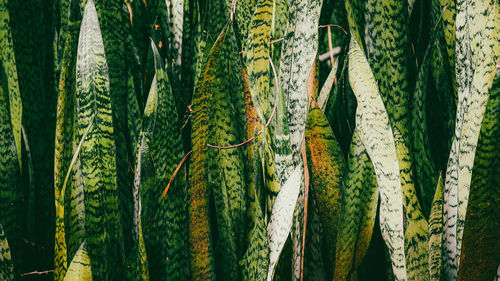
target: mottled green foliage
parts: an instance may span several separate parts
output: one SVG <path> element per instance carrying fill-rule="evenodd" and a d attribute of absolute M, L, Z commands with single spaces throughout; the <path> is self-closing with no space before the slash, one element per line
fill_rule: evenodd
<path fill-rule="evenodd" d="M 11 257 L 11 254 L 9 246 L 2 224 L 0 224 L 0 277 L 2 280 L 9 281 L 13 281 L 14 279 L 14 269 Z"/>
<path fill-rule="evenodd" d="M 333 270 L 335 266 L 336 244 L 340 215 L 342 195 L 342 185 L 345 168 L 345 163 L 342 152 L 338 143 L 335 138 L 326 118 L 319 108 L 315 106 L 309 113 L 306 125 L 306 136 L 307 160 L 310 173 L 310 188 L 311 192 L 310 203 L 313 199 L 318 207 L 319 219 L 323 227 L 323 240 L 322 242 L 324 258 L 329 277 L 333 277 Z"/>
<path fill-rule="evenodd" d="M 500 193 L 498 189 L 499 183 L 500 159 L 500 76 L 497 68 L 495 79 L 490 90 L 490 95 L 481 128 L 481 132 L 478 140 L 476 156 L 472 173 L 471 186 L 463 239 L 463 245 L 458 276 L 458 280 L 489 280 L 498 275 L 497 271 L 500 249 L 498 241 L 500 234 L 500 224 L 499 211 Z"/>
<path fill-rule="evenodd" d="M 87 237 L 87 248 L 91 262 L 93 279 L 100 280 L 120 280 L 120 269 L 123 265 L 124 251 L 119 229 L 120 221 L 118 205 L 117 174 L 114 131 L 112 116 L 111 98 L 109 88 L 108 68 L 97 13 L 93 1 L 89 0 L 86 6 L 81 26 L 78 47 L 76 67 L 77 135 L 80 140 L 92 121 L 93 123 L 86 138 L 82 143 L 80 158 L 85 196 L 85 230 Z"/>
<path fill-rule="evenodd" d="M 140 214 L 148 258 L 151 280 L 160 280 L 165 276 L 170 276 L 176 280 L 181 280 L 185 278 L 186 274 L 184 270 L 186 266 L 187 246 L 185 237 L 187 233 L 186 226 L 186 185 L 184 171 L 180 172 L 176 177 L 166 196 L 161 200 L 161 195 L 175 169 L 183 157 L 183 152 L 174 97 L 163 62 L 153 41 L 151 41 L 151 47 L 153 51 L 155 63 L 155 74 L 144 113 L 141 134 L 141 147 L 138 153 L 144 153 L 142 168 L 146 170 L 142 172 L 140 192 L 142 209 Z"/>

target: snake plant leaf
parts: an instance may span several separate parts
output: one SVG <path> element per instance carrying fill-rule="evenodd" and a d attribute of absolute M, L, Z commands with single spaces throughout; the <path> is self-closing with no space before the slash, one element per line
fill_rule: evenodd
<path fill-rule="evenodd" d="M 255 174 L 249 176 L 253 178 L 248 187 L 247 191 L 249 203 L 248 214 L 249 226 L 251 226 L 248 237 L 249 242 L 248 247 L 243 257 L 240 261 L 242 273 L 242 279 L 246 281 L 259 280 L 268 280 L 268 274 L 270 254 L 270 247 L 268 237 L 268 231 L 266 227 L 266 222 L 260 199 L 264 188 L 264 172 L 260 172 L 264 169 L 262 166 L 265 161 L 261 159 L 262 154 L 258 152 L 265 144 L 263 135 L 258 136 L 255 134 L 257 141 L 254 148 L 248 153 L 256 152 L 254 156 L 252 153 L 252 172 Z M 251 104 L 250 95 L 249 91 L 247 91 L 248 112 L 256 117 L 256 113 L 255 109 Z M 262 123 L 254 122 L 257 127 Z"/>
<path fill-rule="evenodd" d="M 68 270 L 63 280 L 66 281 L 76 280 L 83 281 L 91 281 L 92 279 L 91 264 L 90 259 L 88 253 L 86 249 L 86 244 L 84 240 L 80 246 L 78 250 L 72 260 L 68 268 Z"/>
<path fill-rule="evenodd" d="M 286 102 L 284 94 L 280 88 L 278 95 L 278 102 L 276 110 L 276 115 L 273 120 L 274 124 L 274 131 L 273 133 L 274 137 L 272 145 L 273 145 L 274 156 L 276 168 L 276 171 L 278 175 L 280 184 L 283 185 L 293 170 L 293 163 L 291 147 L 290 140 L 290 132 L 288 124 Z"/>
<path fill-rule="evenodd" d="M 429 218 L 429 229 L 428 233 L 429 237 L 428 254 L 429 262 L 428 260 L 429 272 L 429 280 L 437 281 L 441 280 L 442 260 L 442 241 L 443 219 L 443 193 L 444 183 L 442 175 L 440 175 L 438 181 L 434 197 L 432 204 L 431 212 Z"/>
<path fill-rule="evenodd" d="M 456 60 L 455 51 L 455 43 L 456 39 L 455 24 L 457 10 L 456 7 L 456 1 L 450 0 L 439 0 L 440 8 L 443 12 L 443 22 L 442 26 L 445 40 L 446 44 L 446 50 L 448 62 L 448 68 L 451 73 L 453 89 L 456 97 L 457 83 L 455 73 L 455 58 Z"/>
<path fill-rule="evenodd" d="M 318 44 L 317 40 L 318 36 L 317 29 L 322 0 L 307 1 L 301 0 L 296 1 L 291 1 L 289 7 L 289 22 L 284 42 L 280 64 L 280 84 L 283 88 L 284 95 L 286 98 L 288 122 L 290 133 L 290 137 L 294 166 L 298 165 L 301 160 L 300 153 L 300 148 L 304 135 L 308 106 L 307 83 L 307 79 L 315 58 Z"/>
<path fill-rule="evenodd" d="M 337 233 L 336 252 L 336 261 L 334 271 L 334 276 L 335 280 L 351 280 L 361 264 L 367 252 L 370 242 L 374 227 L 379 195 L 376 177 L 373 165 L 363 144 L 357 132 L 353 136 L 347 163 L 347 168 L 344 180 L 344 187 L 342 190 L 342 196 L 339 225 Z"/>
<path fill-rule="evenodd" d="M 337 73 L 339 61 L 339 59 L 338 59 L 336 60 L 335 60 L 334 64 L 328 75 L 328 76 L 323 85 L 318 96 L 317 101 L 319 108 L 325 113 L 327 102 L 329 99 L 335 79 Z"/>
<path fill-rule="evenodd" d="M 411 49 L 410 43 L 408 21 L 408 11 L 404 1 L 399 1 L 394 3 L 390 1 L 377 1 L 375 0 L 366 2 L 365 12 L 366 16 L 366 34 L 364 38 L 366 45 L 366 55 L 372 69 L 372 72 L 378 85 L 380 94 L 386 108 L 390 124 L 398 128 L 405 142 L 409 144 L 409 118 L 410 82 L 409 53 Z"/>
<path fill-rule="evenodd" d="M 133 176 L 130 167 L 133 163 L 129 157 L 134 149 L 127 140 L 128 131 L 127 108 L 127 76 L 128 72 L 127 59 L 130 54 L 126 45 L 127 41 L 128 23 L 129 19 L 126 15 L 122 2 L 110 0 L 94 0 L 102 34 L 102 38 L 106 55 L 106 62 L 109 70 L 108 74 L 109 78 L 109 91 L 111 98 L 112 118 L 114 131 L 113 132 L 115 141 L 116 161 L 117 188 L 119 197 L 118 206 L 120 213 L 120 227 L 121 235 L 124 239 L 125 250 L 130 249 L 130 240 L 128 234 L 132 227 L 130 218 L 132 201 L 132 188 Z M 92 259 L 90 242 L 88 241 L 88 250 Z M 118 277 L 124 272 L 121 271 L 114 274 Z"/>
<path fill-rule="evenodd" d="M 20 168 L 22 163 L 21 158 L 21 131 L 22 109 L 22 104 L 18 81 L 18 75 L 14 50 L 12 34 L 10 26 L 10 18 L 6 0 L 2 0 L 0 3 L 0 44 L 1 54 L 0 56 L 7 89 L 9 109 L 10 115 L 10 121 L 12 125 L 11 129 L 13 133 Z"/>
<path fill-rule="evenodd" d="M 243 156 L 243 148 L 236 147 L 228 149 L 208 148 L 208 188 L 212 191 L 215 208 L 215 216 L 217 223 L 217 238 L 214 243 L 216 275 L 221 280 L 241 280 L 239 262 L 244 253 L 244 240 L 247 229 L 246 224 L 246 203 L 245 164 Z M 237 109 L 237 105 L 244 100 L 244 88 L 242 84 L 242 77 L 240 61 L 235 34 L 232 24 L 227 27 L 227 32 L 220 48 L 218 62 L 215 66 L 216 76 L 214 83 L 215 87 L 210 101 L 208 142 L 217 146 L 229 146 L 243 141 L 243 135 L 241 131 L 245 132 L 245 127 L 240 126 L 239 120 L 243 120 L 245 114 Z"/>
<path fill-rule="evenodd" d="M 170 11 L 170 18 L 171 26 L 170 30 L 171 30 L 169 38 L 173 38 L 170 49 L 172 53 L 172 57 L 178 67 L 180 67 L 182 62 L 182 52 L 183 28 L 184 8 L 184 4 L 185 0 L 165 0 L 166 5 L 169 7 L 168 11 Z"/>
<path fill-rule="evenodd" d="M 11 257 L 11 252 L 9 246 L 8 241 L 3 228 L 2 224 L 0 222 L 0 279 L 2 280 L 9 281 L 13 281 L 14 279 L 14 269 Z"/>
<path fill-rule="evenodd" d="M 269 80 L 270 66 L 269 64 L 271 28 L 273 17 L 274 0 L 259 0 L 257 4 L 254 12 L 248 37 L 248 41 L 246 51 L 246 62 L 248 79 L 251 96 L 258 115 L 262 122 L 266 122 L 270 116 L 273 106 L 272 93 L 269 88 Z"/>
<path fill-rule="evenodd" d="M 362 50 L 365 51 L 364 41 L 361 36 L 364 35 L 365 29 L 365 11 L 366 1 L 353 0 L 345 1 L 345 9 L 347 13 L 347 20 L 349 24 L 349 28 L 352 35 L 355 39 Z"/>
<path fill-rule="evenodd" d="M 498 241 L 500 234 L 500 221 L 499 212 L 500 192 L 498 192 L 500 165 L 500 73 L 497 68 L 493 84 L 490 89 L 490 96 L 486 109 L 477 146 L 476 156 L 472 173 L 470 194 L 465 223 L 462 252 L 460 259 L 460 267 L 457 280 L 490 280 L 494 279 L 498 265 L 500 249 Z"/>
<path fill-rule="evenodd" d="M 299 192 L 300 187 L 302 180 L 301 178 L 303 174 L 302 167 L 303 166 L 297 165 L 291 175 L 282 187 L 277 197 L 272 210 L 272 214 L 269 223 L 267 227 L 270 251 L 269 256 L 269 266 L 267 276 L 267 280 L 269 281 L 273 279 L 275 267 L 278 261 L 281 252 L 292 227 L 293 217 L 293 213 Z"/>
<path fill-rule="evenodd" d="M 418 76 L 417 81 L 417 86 L 424 86 L 429 88 L 424 94 L 427 101 L 427 105 L 428 120 L 432 120 L 427 125 L 428 134 L 434 136 L 429 141 L 431 153 L 435 163 L 436 168 L 445 169 L 453 139 L 456 113 L 457 97 L 454 64 L 450 66 L 447 51 L 447 43 L 444 32 L 442 30 L 444 23 L 444 17 L 449 8 L 443 10 L 438 0 L 431 1 L 431 14 L 430 27 L 433 28 L 430 34 L 429 44 L 427 48 L 426 54 L 422 60 L 419 72 L 428 67 L 431 68 L 427 71 L 432 75 L 432 79 L 428 82 L 426 77 L 423 83 L 419 81 L 425 77 Z M 422 195 L 423 200 L 422 205 L 425 215 L 428 216 L 434 192 Z M 437 173 L 435 173 L 433 181 L 436 181 L 436 177 Z M 453 22 L 453 37 L 454 35 L 454 20 Z M 428 185 L 434 187 L 434 182 Z M 417 92 L 411 97 L 414 99 Z M 415 109 L 412 105 L 412 114 Z M 421 189 L 418 185 L 416 177 L 417 188 Z M 454 40 L 452 48 L 454 53 Z"/>
<path fill-rule="evenodd" d="M 383 237 L 389 251 L 392 263 L 392 267 L 396 280 L 406 280 L 406 270 L 403 231 L 403 202 L 398 160 L 392 132 L 389 122 L 388 116 L 379 93 L 378 88 L 366 58 L 356 40 L 352 37 L 349 50 L 349 81 L 357 100 L 358 104 L 356 115 L 356 129 L 373 163 L 378 183 L 381 201 L 380 208 L 380 225 Z"/>
<path fill-rule="evenodd" d="M 500 51 L 499 39 L 500 11 L 495 1 L 486 1 L 473 4 L 466 1 L 457 1 L 456 30 L 456 78 L 458 85 L 458 101 L 455 130 L 455 134 L 447 166 L 444 194 L 444 246 L 446 250 L 444 256 L 444 272 L 446 277 L 452 280 L 457 278 L 464 226 L 476 148 L 481 126 L 489 95 L 489 90 L 492 84 Z"/>
<path fill-rule="evenodd" d="M 289 14 L 289 5 L 288 0 L 275 0 L 273 4 L 273 19 L 271 27 L 271 37 L 274 42 L 271 45 L 271 57 L 275 64 L 275 68 L 279 71 L 280 66 L 279 64 L 280 60 L 281 52 L 283 48 L 283 42 L 281 39 L 285 37 L 286 30 L 287 30 Z M 279 39 L 281 41 L 275 41 Z"/>
<path fill-rule="evenodd" d="M 133 238 L 132 254 L 128 256 L 127 266 L 129 269 L 127 273 L 129 274 L 131 280 L 149 280 L 149 267 L 143 233 L 142 232 L 141 207 L 141 198 L 140 194 L 141 190 L 141 182 L 143 185 L 150 184 L 154 179 L 152 169 L 150 149 L 149 148 L 145 134 L 143 134 L 138 148 L 137 163 L 134 176 L 133 201 L 134 202 L 133 217 L 132 240 Z M 153 80 L 150 90 L 156 94 L 156 80 Z M 146 104 L 146 111 L 151 108 L 151 102 Z M 153 94 L 154 98 L 154 105 L 156 105 L 157 99 L 157 95 Z M 144 160 L 145 172 L 146 176 L 143 177 L 143 162 Z"/>
<path fill-rule="evenodd" d="M 209 206 L 208 206 L 211 193 L 207 186 L 208 178 L 208 158 L 207 147 L 209 132 L 209 115 L 211 102 L 215 92 L 219 90 L 221 77 L 218 76 L 217 67 L 219 66 L 220 52 L 229 25 L 226 25 L 210 50 L 202 71 L 198 80 L 193 98 L 192 110 L 192 134 L 193 152 L 190 164 L 189 170 L 192 171 L 189 176 L 188 207 L 188 223 L 190 231 L 188 236 L 189 246 L 191 278 L 194 280 L 215 280 L 215 274 L 212 239 L 210 232 Z"/>
<path fill-rule="evenodd" d="M 63 280 L 67 266 L 67 259 L 68 257 L 65 233 L 66 229 L 64 221 L 64 198 L 65 194 L 61 192 L 65 177 L 70 164 L 73 150 L 73 145 L 75 109 L 75 73 L 75 69 L 78 41 L 78 33 L 80 28 L 81 16 L 79 9 L 75 11 L 79 14 L 79 17 L 75 16 L 68 23 L 66 29 L 67 34 L 64 53 L 62 53 L 57 108 L 54 168 L 56 212 L 56 225 L 54 265 L 54 280 Z M 68 240 L 80 240 L 72 238 L 79 236 L 75 233 L 68 234 Z M 61 204 L 63 208 L 59 208 L 57 204 Z M 70 225 L 69 229 L 74 229 Z M 73 190 L 70 186 L 68 189 Z M 79 241 L 77 248 L 81 242 Z M 69 257 L 73 256 L 70 253 Z"/>
<path fill-rule="evenodd" d="M 279 71 L 279 82 L 282 87 L 286 99 L 288 123 L 290 134 L 290 140 L 292 155 L 293 166 L 303 166 L 303 161 L 301 155 L 302 142 L 304 138 L 306 118 L 307 118 L 308 104 L 307 81 L 316 56 L 318 44 L 318 33 L 317 28 L 322 4 L 322 0 L 307 1 L 305 0 L 289 1 L 289 19 L 285 37 L 284 38 Z M 302 250 L 302 233 L 304 205 L 304 183 L 301 183 L 299 199 L 294 214 L 295 219 L 292 238 L 294 247 L 292 264 L 294 280 L 299 278 L 300 272 L 300 262 Z"/>
<path fill-rule="evenodd" d="M 86 244 L 92 266 L 92 275 L 95 280 L 110 280 L 116 278 L 117 270 L 121 268 L 123 260 L 123 249 L 119 239 L 119 225 L 118 198 L 116 176 L 116 163 L 115 144 L 109 87 L 108 68 L 106 62 L 106 57 L 97 15 L 93 0 L 89 0 L 86 5 L 80 30 L 76 66 L 76 75 L 77 127 L 78 131 L 77 135 L 81 138 L 92 121 L 95 117 L 95 123 L 82 144 L 80 155 L 85 194 L 85 228 L 87 240 Z"/>
<path fill-rule="evenodd" d="M 56 242 L 55 249 L 56 253 L 55 258 L 55 262 L 58 267 L 58 274 L 60 279 L 67 269 L 67 260 L 68 254 L 66 245 L 68 241 L 73 241 L 78 238 L 78 233 L 69 233 L 75 235 L 67 238 L 65 234 L 65 213 L 66 206 L 65 202 L 66 192 L 66 188 L 68 184 L 68 180 L 74 168 L 75 164 L 79 160 L 80 152 L 83 146 L 83 144 L 90 130 L 94 126 L 95 115 L 90 121 L 81 138 L 67 169 L 66 175 L 60 189 L 57 189 L 57 194 L 54 195 L 57 199 L 55 203 L 56 207 Z M 81 197 L 80 193 L 83 193 L 83 189 L 78 190 L 80 194 L 75 195 L 75 197 Z M 77 205 L 70 211 L 74 211 L 81 207 Z M 81 185 L 75 184 L 75 190 Z M 73 195 L 70 201 L 74 200 Z M 77 165 L 81 165 L 80 161 Z M 82 210 L 76 210 L 77 212 Z"/>
<path fill-rule="evenodd" d="M 431 58 L 430 49 L 428 49 L 425 54 L 423 60 L 418 76 L 412 101 L 413 106 L 411 112 L 411 130 L 410 134 L 411 138 L 413 163 L 414 167 L 413 171 L 415 172 L 414 180 L 416 185 L 419 189 L 423 209 L 425 214 L 429 214 L 430 210 L 436 182 L 438 178 L 438 174 L 429 150 L 429 133 L 427 127 L 427 109 L 426 105 L 427 97 L 427 87 L 428 73 Z M 435 45 L 435 36 L 433 36 L 428 48 Z"/>
<path fill-rule="evenodd" d="M 186 279 L 184 269 L 187 265 L 187 245 L 185 238 L 187 233 L 186 224 L 187 220 L 186 205 L 186 186 L 182 170 L 175 180 L 172 186 L 164 199 L 160 199 L 161 192 L 167 185 L 170 178 L 183 156 L 183 152 L 176 105 L 166 70 L 155 44 L 151 40 L 151 46 L 154 58 L 155 73 L 144 112 L 141 134 L 141 147 L 138 153 L 146 155 L 139 155 L 144 163 L 143 167 L 147 172 L 141 176 L 140 196 L 141 208 L 140 219 L 144 233 L 144 240 L 147 252 L 150 271 L 150 279 L 159 280 L 167 276 L 179 279 Z M 136 238 L 139 238 L 138 234 L 138 220 L 136 220 Z"/>
<path fill-rule="evenodd" d="M 398 158 L 400 173 L 402 192 L 403 190 L 403 202 L 405 219 L 404 236 L 406 258 L 407 280 L 428 280 L 429 276 L 428 267 L 428 254 L 427 250 L 428 246 L 428 225 L 419 203 L 414 184 L 412 170 L 410 154 L 409 150 L 404 140 L 397 127 L 393 127 L 394 141 Z"/>
<path fill-rule="evenodd" d="M 306 136 L 307 160 L 310 173 L 312 197 L 318 206 L 319 218 L 324 229 L 323 236 L 323 249 L 326 249 L 325 256 L 325 260 L 328 268 L 335 268 L 336 241 L 337 237 L 340 214 L 342 194 L 341 195 L 342 184 L 345 168 L 345 163 L 342 152 L 325 116 L 319 107 L 315 107 L 310 110 L 306 126 Z"/>
<path fill-rule="evenodd" d="M 12 129 L 12 123 L 10 122 L 8 94 L 9 89 L 3 83 L 0 87 L 0 156 L 0 212 L 2 215 L 2 222 L 6 235 L 8 235 L 10 243 L 10 247 L 13 253 L 13 261 L 15 266 L 18 266 L 18 263 L 22 257 L 22 253 L 17 247 L 20 241 L 22 226 L 22 217 L 23 211 L 22 206 L 22 191 L 18 179 L 20 175 L 19 164 L 17 157 L 16 146 Z M 6 78 L 2 68 L 0 71 L 0 81 L 5 81 Z"/>

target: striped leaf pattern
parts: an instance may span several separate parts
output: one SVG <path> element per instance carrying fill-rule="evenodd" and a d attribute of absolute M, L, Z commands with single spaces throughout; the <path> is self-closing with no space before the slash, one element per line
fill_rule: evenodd
<path fill-rule="evenodd" d="M 307 159 L 310 175 L 311 195 L 318 207 L 319 218 L 323 227 L 323 249 L 326 249 L 325 258 L 327 268 L 335 268 L 336 243 L 340 216 L 342 193 L 342 185 L 345 168 L 345 164 L 340 146 L 336 140 L 325 116 L 319 108 L 315 107 L 310 110 L 306 126 L 306 136 Z"/>
<path fill-rule="evenodd" d="M 90 261 L 85 245 L 85 240 L 80 246 L 78 250 L 72 260 L 68 268 L 68 270 L 63 280 L 68 281 L 72 280 L 91 281 L 92 279 L 92 275 Z"/>
<path fill-rule="evenodd" d="M 22 104 L 18 81 L 18 76 L 14 50 L 12 34 L 10 26 L 10 18 L 6 0 L 2 0 L 0 3 L 0 42 L 2 69 L 5 76 L 2 80 L 4 80 L 8 91 L 9 108 L 10 116 L 19 165 L 21 166 L 21 130 L 22 108 Z"/>
<path fill-rule="evenodd" d="M 112 118 L 108 71 L 105 52 L 96 11 L 93 0 L 89 0 L 86 5 L 81 25 L 76 64 L 76 71 L 77 131 L 80 139 L 95 117 L 92 126 L 86 138 L 82 143 L 80 157 L 85 196 L 85 229 L 87 236 L 87 248 L 91 262 L 93 279 L 104 280 L 110 280 L 115 279 L 117 275 L 111 273 L 122 265 L 123 249 L 120 244 L 118 226 L 119 226 L 118 199 L 116 180 L 116 156 L 114 148 L 113 122 Z"/>
<path fill-rule="evenodd" d="M 1 279 L 6 281 L 10 281 L 14 280 L 14 269 L 11 257 L 11 252 L 9 246 L 2 224 L 0 224 L 0 277 Z"/>
<path fill-rule="evenodd" d="M 71 10 L 72 16 L 67 28 L 65 49 L 62 55 L 62 59 L 59 86 L 59 91 L 57 109 L 57 117 L 55 145 L 55 161 L 54 165 L 55 183 L 56 219 L 56 226 L 54 262 L 55 266 L 54 279 L 61 280 L 65 276 L 65 272 L 68 266 L 67 261 L 72 255 L 68 255 L 66 240 L 79 242 L 80 234 L 72 230 L 76 228 L 71 225 L 78 225 L 79 220 L 78 215 L 85 212 L 76 212 L 76 217 L 71 214 L 72 210 L 77 210 L 78 202 L 83 203 L 80 197 L 83 195 L 83 189 L 78 190 L 79 185 L 72 185 L 74 177 L 67 184 L 66 190 L 70 191 L 70 199 L 78 199 L 70 201 L 77 203 L 69 208 L 71 222 L 75 222 L 75 224 L 70 224 L 66 228 L 65 217 L 65 198 L 66 194 L 62 192 L 64 181 L 70 165 L 73 149 L 73 141 L 75 133 L 74 126 L 74 118 L 76 117 L 75 104 L 76 99 L 75 90 L 75 69 L 78 41 L 78 32 L 80 28 L 81 17 L 79 5 L 76 10 Z M 82 170 L 78 160 L 78 164 L 74 166 L 75 171 Z M 70 249 L 76 247 L 69 244 Z M 83 232 L 83 227 L 81 227 L 79 232 Z"/>
<path fill-rule="evenodd" d="M 500 74 L 497 68 L 493 84 L 489 90 L 490 95 L 481 127 L 481 132 L 478 140 L 476 156 L 472 173 L 471 186 L 463 237 L 463 243 L 458 280 L 466 280 L 481 279 L 490 280 L 495 277 L 496 270 L 498 266 L 499 254 L 499 246 L 498 239 L 500 232 L 498 205 L 500 198 L 498 190 L 498 154 L 500 127 Z"/>
<path fill-rule="evenodd" d="M 352 141 L 347 163 L 347 168 L 344 180 L 344 188 L 342 189 L 341 214 L 338 228 L 334 274 L 335 280 L 351 280 L 359 267 L 367 252 L 374 227 L 379 195 L 379 190 L 373 165 L 365 148 L 358 134 L 355 131 Z"/>
<path fill-rule="evenodd" d="M 221 77 L 218 76 L 218 68 L 220 67 L 219 56 L 222 45 L 226 36 L 229 25 L 227 25 L 211 48 L 206 62 L 203 67 L 203 70 L 199 78 L 193 98 L 193 111 L 192 116 L 193 120 L 192 129 L 193 155 L 190 162 L 189 188 L 188 195 L 188 223 L 190 231 L 189 234 L 189 247 L 191 278 L 194 280 L 214 280 L 215 276 L 215 271 L 213 257 L 213 244 L 210 232 L 209 209 L 209 199 L 211 195 L 211 189 L 208 189 L 207 183 L 208 177 L 208 165 L 207 144 L 209 133 L 209 114 L 214 93 L 220 89 Z"/>
<path fill-rule="evenodd" d="M 445 225 L 443 241 L 447 252 L 443 255 L 445 273 L 448 279 L 456 279 L 458 272 L 464 226 L 465 219 L 477 142 L 489 94 L 489 90 L 492 85 L 497 62 L 500 52 L 500 48 L 498 44 L 498 26 L 499 12 L 498 3 L 491 1 L 484 1 L 473 5 L 467 1 L 457 1 L 456 30 L 456 78 L 458 86 L 458 103 L 455 127 L 455 134 L 447 166 L 444 196 L 444 211 Z"/>
<path fill-rule="evenodd" d="M 102 0 L 0 1 L 0 279 L 109 280 L 265 280 L 269 281 L 384 280 L 491 280 L 499 277 L 498 161 L 500 8 L 497 0 L 441 0 L 421 1 L 357 0 L 153 0 Z"/>
<path fill-rule="evenodd" d="M 185 192 L 186 186 L 183 172 L 179 173 L 165 197 L 160 199 L 161 192 L 167 186 L 170 177 L 183 157 L 180 132 L 177 121 L 176 106 L 170 83 L 162 60 L 155 44 L 151 40 L 151 46 L 154 57 L 155 73 L 144 112 L 141 134 L 141 141 L 139 151 L 143 170 L 140 181 L 141 185 L 137 194 L 140 194 L 140 202 L 137 196 L 134 201 L 136 206 L 142 206 L 138 211 L 144 233 L 144 240 L 147 252 L 151 279 L 158 280 L 166 275 L 182 279 L 185 275 L 184 269 L 187 265 L 185 261 L 187 256 L 185 237 L 186 233 L 186 217 Z M 136 219 L 136 231 L 140 225 Z M 139 231 L 134 232 L 138 240 Z"/>
<path fill-rule="evenodd" d="M 271 92 L 269 88 L 269 76 L 270 68 L 268 59 L 270 55 L 270 45 L 271 27 L 273 16 L 273 7 L 274 1 L 270 0 L 259 0 L 256 6 L 248 36 L 246 59 L 247 65 L 247 70 L 250 92 L 259 117 L 263 123 L 267 121 L 270 115 L 273 105 L 271 96 Z"/>
<path fill-rule="evenodd" d="M 367 61 L 356 41 L 351 39 L 349 51 L 349 80 L 358 101 L 358 106 L 356 116 L 356 131 L 365 146 L 374 166 L 380 193 L 380 225 L 383 237 L 389 250 L 394 274 L 396 280 L 406 280 L 406 272 L 403 231 L 403 208 L 401 184 L 399 173 L 399 166 L 396 151 L 388 118 L 374 78 Z"/>
<path fill-rule="evenodd" d="M 440 175 L 437 185 L 436 190 L 433 201 L 430 215 L 429 220 L 429 238 L 428 255 L 429 259 L 428 264 L 429 268 L 430 280 L 441 280 L 442 262 L 442 241 L 443 219 L 443 188 L 444 184 L 443 177 Z"/>

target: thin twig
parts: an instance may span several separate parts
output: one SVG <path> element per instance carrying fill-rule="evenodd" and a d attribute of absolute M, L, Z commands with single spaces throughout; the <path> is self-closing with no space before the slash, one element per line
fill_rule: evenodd
<path fill-rule="evenodd" d="M 283 36 L 282 38 L 277 39 L 270 41 L 270 44 L 273 44 L 278 42 L 284 40 Z"/>
<path fill-rule="evenodd" d="M 164 190 L 163 194 L 161 198 L 162 199 L 164 198 L 173 180 L 183 164 L 186 160 L 189 155 L 194 151 L 192 150 L 185 155 L 175 170 L 170 179 L 165 189 Z"/>
<path fill-rule="evenodd" d="M 319 61 L 324 61 L 328 59 L 332 56 L 338 55 L 341 51 L 341 48 L 338 46 L 332 49 L 332 50 L 318 56 Z M 333 68 L 333 65 L 332 66 Z"/>
<path fill-rule="evenodd" d="M 322 25 L 318 26 L 318 28 L 333 27 L 337 27 L 341 29 L 345 34 L 347 34 L 346 30 L 341 26 L 340 25 L 332 24 L 328 24 L 326 25 Z"/>
<path fill-rule="evenodd" d="M 278 97 L 279 89 L 278 80 L 275 68 L 271 58 L 269 56 L 269 59 L 273 72 L 275 78 L 276 98 L 275 104 L 273 110 L 269 119 L 265 125 L 265 127 L 263 128 L 254 136 L 241 143 L 235 145 L 225 146 L 218 146 L 210 144 L 207 144 L 208 148 L 209 147 L 220 149 L 229 149 L 239 147 L 244 145 L 252 141 L 264 131 L 264 129 L 268 127 L 276 112 L 278 103 Z"/>
<path fill-rule="evenodd" d="M 46 270 L 44 271 L 36 271 L 25 273 L 23 273 L 19 276 L 22 277 L 32 275 L 42 275 L 52 273 L 55 271 L 53 270 Z"/>

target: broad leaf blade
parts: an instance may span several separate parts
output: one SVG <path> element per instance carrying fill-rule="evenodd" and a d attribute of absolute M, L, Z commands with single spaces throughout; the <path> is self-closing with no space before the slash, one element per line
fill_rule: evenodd
<path fill-rule="evenodd" d="M 392 131 L 389 125 L 389 119 L 367 60 L 357 42 L 352 36 L 349 52 L 349 78 L 351 86 L 358 102 L 356 117 L 356 130 L 373 163 L 379 187 L 381 200 L 380 209 L 380 225 L 383 237 L 389 251 L 396 280 L 406 280 L 406 270 L 403 231 L 403 203 L 398 161 Z"/>
<path fill-rule="evenodd" d="M 88 0 L 81 25 L 76 66 L 77 110 L 77 122 L 78 138 L 82 137 L 87 128 L 95 117 L 94 123 L 82 145 L 80 156 L 84 182 L 85 198 L 85 227 L 87 238 L 87 247 L 92 266 L 92 277 L 97 280 L 109 280 L 114 279 L 112 275 L 122 266 L 123 253 L 119 239 L 119 225 L 118 198 L 116 176 L 116 161 L 114 133 L 111 106 L 111 96 L 109 90 L 108 70 L 100 28 L 93 0 Z"/>

